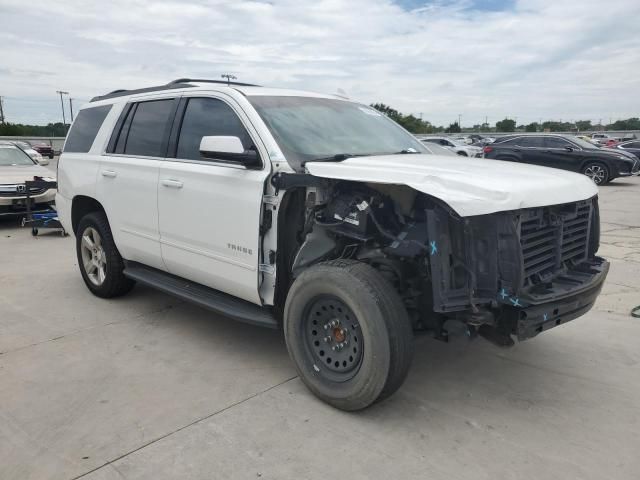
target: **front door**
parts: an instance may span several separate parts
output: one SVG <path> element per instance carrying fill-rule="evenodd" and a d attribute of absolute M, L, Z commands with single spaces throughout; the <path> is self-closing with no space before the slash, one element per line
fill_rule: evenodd
<path fill-rule="evenodd" d="M 201 158 L 199 148 L 202 137 L 219 135 L 239 137 L 245 149 L 256 148 L 255 131 L 248 132 L 249 123 L 238 106 L 221 98 L 207 97 L 182 98 L 177 114 L 171 138 L 169 157 L 161 166 L 158 187 L 159 226 L 162 255 L 169 272 L 193 281 L 255 303 L 261 303 L 258 291 L 258 276 L 260 240 L 259 230 L 264 184 L 271 168 L 268 161 L 259 169 L 248 169 L 240 164 Z"/>
<path fill-rule="evenodd" d="M 565 139 L 560 137 L 545 137 L 545 166 L 579 172 L 581 167 L 584 156 L 582 149 Z"/>

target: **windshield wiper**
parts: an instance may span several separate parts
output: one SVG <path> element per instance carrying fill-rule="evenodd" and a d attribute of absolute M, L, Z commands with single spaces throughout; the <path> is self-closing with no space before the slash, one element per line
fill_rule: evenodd
<path fill-rule="evenodd" d="M 408 149 L 404 149 L 398 152 L 395 153 L 397 154 L 416 154 L 421 153 L 416 150 L 412 148 L 406 148 Z"/>
<path fill-rule="evenodd" d="M 301 163 L 303 165 L 309 162 L 340 162 L 345 160 L 349 158 L 358 157 L 369 156 L 373 154 L 357 154 L 343 153 L 339 153 L 331 156 L 312 159 L 307 160 Z"/>

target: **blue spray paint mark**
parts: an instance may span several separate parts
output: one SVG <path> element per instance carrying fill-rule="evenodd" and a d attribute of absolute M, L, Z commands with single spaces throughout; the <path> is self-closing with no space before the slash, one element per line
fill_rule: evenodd
<path fill-rule="evenodd" d="M 431 252 L 430 255 L 432 255 L 436 254 L 438 250 L 437 251 L 436 241 L 431 241 L 430 244 L 431 248 Z"/>
<path fill-rule="evenodd" d="M 522 307 L 522 305 L 520 303 L 518 298 L 516 297 L 512 297 L 514 298 L 510 298 L 510 301 L 514 307 Z"/>
<path fill-rule="evenodd" d="M 548 318 L 548 314 L 546 313 L 544 313 L 543 316 L 543 321 L 545 321 L 546 322 Z"/>
<path fill-rule="evenodd" d="M 509 295 L 503 287 L 499 294 L 503 300 L 509 296 Z"/>

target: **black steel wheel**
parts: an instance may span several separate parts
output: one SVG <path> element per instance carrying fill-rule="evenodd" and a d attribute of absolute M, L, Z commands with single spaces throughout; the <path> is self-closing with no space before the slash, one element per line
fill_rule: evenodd
<path fill-rule="evenodd" d="M 320 399 L 338 408 L 350 411 L 362 409 L 393 394 L 401 385 L 406 377 L 411 362 L 413 349 L 411 324 L 402 300 L 390 283 L 371 266 L 360 262 L 339 260 L 318 264 L 309 268 L 296 278 L 288 294 L 284 312 L 284 329 L 287 348 L 302 381 Z"/>
<path fill-rule="evenodd" d="M 364 346 L 360 325 L 356 316 L 347 305 L 338 298 L 330 295 L 323 295 L 312 301 L 306 311 L 303 321 L 307 348 L 309 353 L 314 359 L 314 365 L 323 365 L 322 373 L 330 380 L 339 382 L 348 380 L 354 377 L 360 367 Z"/>

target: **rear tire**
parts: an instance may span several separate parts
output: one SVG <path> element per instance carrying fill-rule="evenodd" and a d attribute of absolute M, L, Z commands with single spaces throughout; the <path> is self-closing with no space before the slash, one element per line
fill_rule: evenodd
<path fill-rule="evenodd" d="M 583 173 L 594 181 L 598 186 L 603 185 L 609 182 L 609 172 L 608 168 L 604 164 L 597 162 L 589 162 L 583 169 Z"/>
<path fill-rule="evenodd" d="M 79 267 L 84 281 L 91 292 L 98 297 L 109 298 L 120 296 L 126 294 L 133 288 L 135 282 L 123 275 L 124 263 L 115 244 L 106 215 L 102 212 L 92 212 L 81 219 L 77 228 L 76 247 Z"/>
<path fill-rule="evenodd" d="M 303 382 L 319 398 L 337 408 L 349 411 L 360 410 L 393 394 L 405 380 L 413 355 L 412 327 L 402 300 L 388 281 L 369 265 L 354 261 L 331 261 L 310 267 L 295 280 L 287 297 L 284 315 L 284 330 L 288 351 Z"/>

